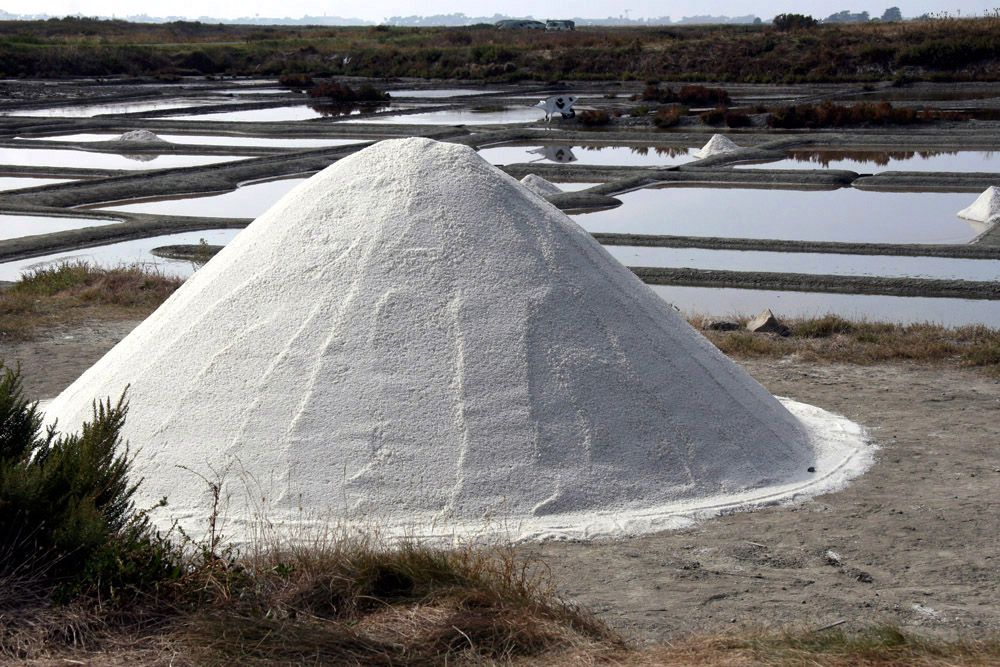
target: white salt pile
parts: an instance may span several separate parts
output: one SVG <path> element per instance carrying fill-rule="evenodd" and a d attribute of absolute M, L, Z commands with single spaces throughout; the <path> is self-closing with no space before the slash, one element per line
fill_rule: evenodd
<path fill-rule="evenodd" d="M 143 129 L 124 132 L 116 141 L 142 143 L 169 143 L 151 131 Z"/>
<path fill-rule="evenodd" d="M 962 218 L 977 222 L 987 223 L 993 221 L 1000 217 L 1000 188 L 995 186 L 991 186 L 979 196 L 975 202 L 967 208 L 960 211 L 957 215 Z"/>
<path fill-rule="evenodd" d="M 693 153 L 696 158 L 701 159 L 707 158 L 716 155 L 731 152 L 742 148 L 723 135 L 715 134 L 703 148 Z"/>
<path fill-rule="evenodd" d="M 53 402 L 48 415 L 70 430 L 90 416 L 94 397 L 118 396 L 128 384 L 131 407 L 124 435 L 136 453 L 135 473 L 145 479 L 136 504 L 149 507 L 164 495 L 170 503 L 155 518 L 198 531 L 211 511 L 210 493 L 196 475 L 225 471 L 227 533 L 245 536 L 261 510 L 289 535 L 329 520 L 377 524 L 384 532 L 423 536 L 481 533 L 487 527 L 518 537 L 619 535 L 672 527 L 718 510 L 833 489 L 865 467 L 868 455 L 860 427 L 815 408 L 777 400 L 708 342 L 573 221 L 465 147 L 422 139 L 384 141 L 336 163 L 299 186 L 248 227 L 162 306 Z"/>
<path fill-rule="evenodd" d="M 520 181 L 525 187 L 539 195 L 543 196 L 561 193 L 562 191 L 559 187 L 547 180 L 535 174 L 529 174 Z"/>

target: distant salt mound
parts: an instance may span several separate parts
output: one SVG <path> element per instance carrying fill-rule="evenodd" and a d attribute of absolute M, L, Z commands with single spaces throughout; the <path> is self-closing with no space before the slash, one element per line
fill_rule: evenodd
<path fill-rule="evenodd" d="M 702 159 L 721 154 L 735 151 L 742 148 L 725 136 L 720 134 L 715 134 L 703 148 L 693 153 L 696 158 Z"/>
<path fill-rule="evenodd" d="M 547 195 L 558 194 L 563 192 L 559 187 L 547 180 L 535 174 L 529 174 L 519 181 L 527 188 L 543 197 Z"/>
<path fill-rule="evenodd" d="M 130 412 L 123 432 L 135 455 L 134 478 L 145 478 L 135 503 L 149 508 L 165 495 L 169 503 L 152 515 L 161 526 L 176 520 L 189 531 L 204 530 L 212 510 L 211 492 L 198 475 L 222 477 L 226 534 L 245 538 L 262 515 L 287 536 L 334 521 L 377 525 L 383 534 L 444 538 L 499 530 L 514 538 L 611 536 L 674 527 L 697 516 L 834 488 L 862 469 L 866 461 L 860 427 L 815 408 L 778 400 L 721 353 L 569 218 L 464 146 L 416 138 L 382 142 L 337 162 L 296 188 L 257 219 L 136 329 L 52 402 L 47 415 L 73 430 L 90 417 L 95 397 L 118 397 L 129 384 Z"/>
<path fill-rule="evenodd" d="M 169 143 L 150 131 L 145 129 L 139 129 L 126 132 L 121 135 L 117 140 L 123 142 L 146 143 Z"/>
<path fill-rule="evenodd" d="M 976 222 L 985 223 L 995 223 L 1000 216 L 1000 188 L 995 186 L 991 186 L 979 196 L 975 202 L 967 208 L 960 211 L 957 215 L 962 218 Z"/>

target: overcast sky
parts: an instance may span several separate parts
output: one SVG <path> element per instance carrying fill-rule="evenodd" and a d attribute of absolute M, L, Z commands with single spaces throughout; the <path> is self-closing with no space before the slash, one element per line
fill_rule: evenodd
<path fill-rule="evenodd" d="M 124 16 L 144 13 L 154 16 L 211 16 L 230 18 L 245 16 L 288 17 L 296 18 L 306 15 L 355 17 L 374 21 L 397 15 L 458 13 L 489 16 L 498 13 L 513 15 L 532 15 L 538 18 L 555 18 L 559 16 L 579 16 L 588 18 L 627 15 L 631 18 L 669 16 L 675 19 L 685 16 L 709 14 L 733 16 L 751 14 L 767 18 L 782 12 L 807 13 L 821 18 L 845 8 L 855 12 L 866 11 L 878 17 L 892 1 L 875 4 L 854 4 L 873 0 L 823 0 L 811 2 L 791 2 L 780 0 L 683 0 L 669 1 L 637 0 L 601 0 L 577 3 L 529 0 L 425 0 L 419 3 L 390 0 L 352 0 L 336 2 L 317 0 L 261 0 L 254 2 L 212 2 L 204 0 L 173 0 L 169 2 L 156 2 L 152 0 L 2 0 L 1 9 L 13 13 L 45 13 L 53 15 L 76 14 L 110 16 Z M 946 11 L 952 14 L 980 14 L 997 6 L 996 1 L 924 0 L 896 0 L 905 16 L 916 16 L 928 12 Z"/>

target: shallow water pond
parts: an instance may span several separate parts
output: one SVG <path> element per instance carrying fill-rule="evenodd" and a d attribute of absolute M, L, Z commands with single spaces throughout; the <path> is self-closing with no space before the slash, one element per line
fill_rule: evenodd
<path fill-rule="evenodd" d="M 832 313 L 848 319 L 910 323 L 928 322 L 952 326 L 982 324 L 993 327 L 1000 327 L 1000 302 L 962 299 L 840 294 L 674 286 L 649 286 L 662 298 L 678 307 L 686 315 L 707 315 L 721 317 L 756 314 L 768 307 L 780 317 L 818 317 Z"/>
<path fill-rule="evenodd" d="M 347 115 L 357 115 L 363 112 L 368 113 L 375 111 L 398 110 L 413 108 L 413 105 L 388 104 L 372 107 L 349 107 L 314 104 L 298 104 L 294 105 L 266 108 L 226 111 L 192 115 L 176 115 L 162 118 L 166 120 L 193 120 L 239 122 L 274 122 L 310 120 L 324 118 L 336 118 Z"/>
<path fill-rule="evenodd" d="M 26 148 L 14 148 L 0 147 L 0 164 L 26 166 L 131 170 L 145 170 L 196 166 L 234 161 L 249 158 L 247 156 L 166 154 L 162 155 L 148 154 L 120 154 L 68 149 Z"/>
<path fill-rule="evenodd" d="M 887 171 L 987 172 L 1000 174 L 1000 151 L 859 151 L 825 150 L 821 151 L 790 151 L 788 159 L 765 163 L 734 165 L 739 168 L 780 169 L 840 169 L 864 173 L 874 173 Z"/>
<path fill-rule="evenodd" d="M 118 223 L 121 221 L 110 219 L 64 217 L 52 216 L 35 216 L 12 214 L 0 214 L 0 239 L 4 240 L 84 228 Z"/>
<path fill-rule="evenodd" d="M 121 114 L 186 108 L 216 104 L 227 103 L 226 99 L 207 97 L 205 98 L 182 98 L 163 100 L 130 102 L 126 101 L 88 104 L 83 105 L 37 109 L 18 111 L 0 112 L 0 115 L 41 117 L 91 117 L 104 114 Z"/>
<path fill-rule="evenodd" d="M 336 146 L 360 143 L 369 140 L 354 138 L 286 138 L 195 134 L 157 134 L 161 139 L 175 144 L 273 147 L 296 148 L 306 148 Z M 41 137 L 18 137 L 18 139 L 74 142 L 103 142 L 118 140 L 119 134 L 77 133 L 75 134 L 56 135 Z"/>
<path fill-rule="evenodd" d="M 851 188 L 827 191 L 666 187 L 640 190 L 616 196 L 624 203 L 618 208 L 573 215 L 576 221 L 590 232 L 603 232 L 717 237 L 879 243 L 967 243 L 981 233 L 982 227 L 958 218 L 956 213 L 972 203 L 977 196 L 967 193 L 900 193 L 864 191 Z"/>
<path fill-rule="evenodd" d="M 240 229 L 219 229 L 180 233 L 128 241 L 11 262 L 0 263 L 0 280 L 13 281 L 18 280 L 22 272 L 68 261 L 83 261 L 100 266 L 109 267 L 137 264 L 157 268 L 168 276 L 188 277 L 198 268 L 191 261 L 166 259 L 152 255 L 151 250 L 158 246 L 181 244 L 197 244 L 203 239 L 209 244 L 224 245 L 234 238 Z"/>
<path fill-rule="evenodd" d="M 71 179 L 41 178 L 25 177 L 0 177 L 0 191 L 34 187 L 59 183 L 70 182 Z"/>
<path fill-rule="evenodd" d="M 256 218 L 306 178 L 292 178 L 249 184 L 226 193 L 203 196 L 152 200 L 100 207 L 103 210 L 168 215 L 211 217 Z"/>
<path fill-rule="evenodd" d="M 509 107 L 501 110 L 479 111 L 472 109 L 445 110 L 420 113 L 397 115 L 389 115 L 371 118 L 345 120 L 344 123 L 403 124 L 455 125 L 506 124 L 532 122 L 543 119 L 544 115 L 541 110 L 530 107 Z"/>
<path fill-rule="evenodd" d="M 833 254 L 718 250 L 691 248 L 663 248 L 620 246 L 606 246 L 607 250 L 617 259 L 627 266 L 709 269 L 714 270 L 749 271 L 862 276 L 910 277 L 987 281 L 1000 280 L 1000 260 L 977 260 L 931 257 L 910 257 Z"/>
<path fill-rule="evenodd" d="M 462 88 L 451 88 L 447 89 L 404 89 L 387 91 L 394 97 L 424 98 L 429 99 L 436 99 L 463 96 L 491 94 L 499 91 L 484 89 Z"/>
<path fill-rule="evenodd" d="M 521 163 L 574 163 L 584 165 L 635 166 L 639 167 L 679 165 L 694 160 L 690 153 L 693 149 L 673 147 L 631 146 L 575 146 L 551 144 L 549 145 L 500 146 L 486 147 L 479 150 L 480 155 L 493 164 L 502 165 Z"/>

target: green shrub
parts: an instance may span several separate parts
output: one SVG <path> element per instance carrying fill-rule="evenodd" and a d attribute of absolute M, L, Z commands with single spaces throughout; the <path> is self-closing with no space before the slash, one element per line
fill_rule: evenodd
<path fill-rule="evenodd" d="M 774 27 L 780 31 L 786 31 L 811 28 L 816 26 L 818 23 L 816 19 L 809 15 L 798 14 L 794 13 L 783 13 L 774 17 L 773 22 Z"/>
<path fill-rule="evenodd" d="M 139 484 L 129 481 L 131 459 L 119 436 L 128 410 L 123 398 L 116 403 L 95 402 L 92 420 L 84 424 L 78 434 L 58 435 L 53 428 L 43 428 L 43 418 L 36 404 L 25 399 L 19 371 L 3 367 L 0 373 L 0 579 L 25 580 L 59 587 L 66 592 L 92 590 L 106 597 L 114 591 L 117 595 L 126 584 L 147 589 L 149 581 L 180 575 L 172 545 L 153 534 L 143 513 L 136 512 L 132 499 Z"/>

